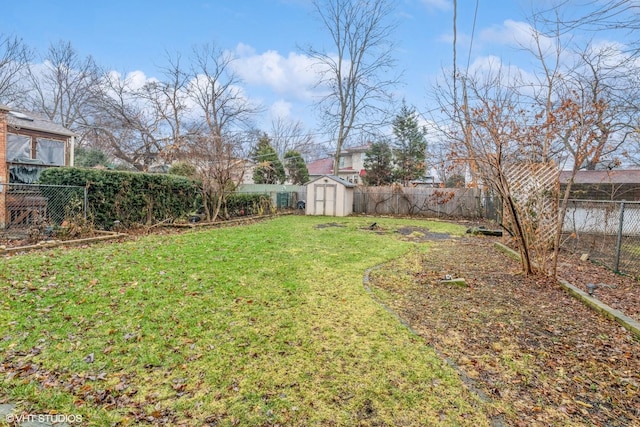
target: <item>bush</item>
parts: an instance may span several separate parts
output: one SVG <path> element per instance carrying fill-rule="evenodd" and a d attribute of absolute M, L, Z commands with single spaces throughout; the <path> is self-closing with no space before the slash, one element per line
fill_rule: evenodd
<path fill-rule="evenodd" d="M 94 227 L 101 229 L 110 229 L 116 219 L 124 226 L 129 227 L 135 224 L 151 224 L 186 216 L 195 209 L 198 192 L 198 185 L 192 180 L 172 175 L 139 173 L 77 168 L 49 168 L 42 172 L 39 182 L 43 184 L 83 186 L 87 188 L 88 202 L 88 209 L 94 220 Z"/>
<path fill-rule="evenodd" d="M 234 193 L 228 196 L 226 201 L 227 205 L 227 211 L 230 217 L 234 217 L 246 215 L 262 215 L 270 212 L 271 202 L 269 195 L 263 194 Z"/>
<path fill-rule="evenodd" d="M 196 168 L 192 164 L 184 162 L 178 162 L 170 166 L 168 173 L 172 175 L 176 175 L 191 178 L 196 175 Z"/>

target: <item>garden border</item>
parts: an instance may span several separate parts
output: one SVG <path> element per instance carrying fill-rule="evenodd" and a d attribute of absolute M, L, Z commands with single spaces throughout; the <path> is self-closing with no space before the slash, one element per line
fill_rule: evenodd
<path fill-rule="evenodd" d="M 103 235 L 93 237 L 70 240 L 47 240 L 41 241 L 36 244 L 14 247 L 4 247 L 0 246 L 0 255 L 10 254 L 12 253 L 36 250 L 56 247 L 68 245 L 75 245 L 95 242 L 115 239 L 128 236 L 128 234 L 118 232 L 102 231 L 97 230 L 93 232 Z"/>

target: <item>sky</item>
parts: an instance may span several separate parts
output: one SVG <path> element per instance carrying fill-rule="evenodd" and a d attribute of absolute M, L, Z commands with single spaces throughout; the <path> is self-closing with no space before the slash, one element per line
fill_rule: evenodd
<path fill-rule="evenodd" d="M 91 55 L 99 65 L 125 75 L 135 72 L 142 78 L 158 77 L 167 53 L 188 55 L 194 47 L 209 43 L 237 54 L 237 72 L 243 81 L 247 96 L 261 103 L 266 111 L 257 122 L 263 129 L 276 116 L 300 120 L 310 129 L 316 129 L 314 88 L 315 76 L 310 72 L 309 61 L 299 48 L 308 45 L 330 48 L 328 35 L 314 16 L 310 0 L 113 0 L 101 2 L 82 0 L 23 0 L 4 3 L 0 15 L 0 33 L 18 36 L 36 51 L 43 53 L 52 42 L 69 41 L 82 57 Z M 397 95 L 422 114 L 434 109 L 429 94 L 433 80 L 452 64 L 453 0 L 397 0 L 394 16 L 399 24 L 394 35 L 397 44 L 396 57 L 403 84 L 397 88 Z M 522 31 L 530 0 L 458 0 L 458 64 L 474 63 L 496 55 L 506 61 L 516 52 L 518 36 Z M 473 38 L 473 48 L 468 46 Z"/>

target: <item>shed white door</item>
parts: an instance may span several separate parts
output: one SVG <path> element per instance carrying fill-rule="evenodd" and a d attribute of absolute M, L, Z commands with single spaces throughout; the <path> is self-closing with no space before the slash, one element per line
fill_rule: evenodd
<path fill-rule="evenodd" d="M 335 216 L 336 214 L 337 184 L 316 184 L 315 189 L 315 215 Z"/>

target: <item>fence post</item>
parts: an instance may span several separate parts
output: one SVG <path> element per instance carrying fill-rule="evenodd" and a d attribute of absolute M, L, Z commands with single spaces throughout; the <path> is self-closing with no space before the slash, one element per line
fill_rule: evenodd
<path fill-rule="evenodd" d="M 615 273 L 619 273 L 619 266 L 621 253 L 622 235 L 623 231 L 624 211 L 625 203 L 623 200 L 620 204 L 619 221 L 618 233 L 617 237 L 616 250 L 614 269 Z"/>
<path fill-rule="evenodd" d="M 395 214 L 397 215 L 399 212 L 399 197 L 397 192 L 395 195 Z"/>
<path fill-rule="evenodd" d="M 88 190 L 86 186 L 85 186 L 83 190 L 84 194 L 82 195 L 84 196 L 83 213 L 84 218 L 82 219 L 86 220 L 87 218 L 88 199 Z"/>

